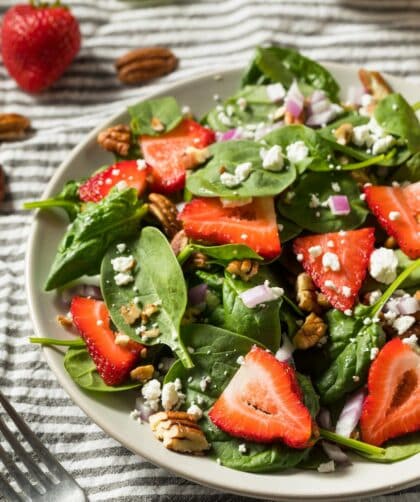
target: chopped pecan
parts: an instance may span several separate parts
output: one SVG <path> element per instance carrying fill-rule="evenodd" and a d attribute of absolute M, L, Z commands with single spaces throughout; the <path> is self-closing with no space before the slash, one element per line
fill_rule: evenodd
<path fill-rule="evenodd" d="M 24 138 L 27 130 L 30 126 L 30 121 L 24 116 L 19 114 L 9 113 L 0 114 L 0 141 L 13 141 Z"/>
<path fill-rule="evenodd" d="M 149 211 L 156 219 L 162 227 L 165 234 L 170 238 L 174 237 L 176 233 L 182 229 L 182 224 L 178 219 L 178 211 L 175 205 L 166 197 L 161 194 L 155 193 L 150 193 L 148 197 L 150 202 L 149 207 Z"/>
<path fill-rule="evenodd" d="M 118 59 L 115 64 L 118 74 L 118 78 L 122 83 L 131 85 L 145 82 L 172 72 L 177 67 L 177 59 L 170 49 L 162 47 L 149 47 L 147 48 L 141 48 L 130 51 Z"/>
<path fill-rule="evenodd" d="M 334 135 L 338 143 L 342 145 L 347 145 L 351 140 L 352 136 L 353 128 L 352 124 L 348 123 L 342 123 L 338 128 L 334 130 Z"/>
<path fill-rule="evenodd" d="M 258 273 L 259 269 L 259 264 L 256 260 L 244 259 L 242 260 L 234 260 L 230 262 L 226 268 L 228 272 L 239 277 L 246 282 L 250 280 L 254 276 Z"/>
<path fill-rule="evenodd" d="M 316 299 L 317 303 L 321 308 L 326 310 L 331 308 L 331 305 L 326 295 L 322 293 L 317 291 L 316 294 Z"/>
<path fill-rule="evenodd" d="M 208 263 L 208 257 L 204 254 L 200 252 L 194 252 L 187 261 L 186 263 L 188 268 L 199 269 L 203 269 L 208 268 L 209 264 Z"/>
<path fill-rule="evenodd" d="M 172 249 L 176 256 L 177 255 L 188 245 L 189 240 L 184 230 L 179 230 L 173 237 L 170 243 Z"/>
<path fill-rule="evenodd" d="M 289 111 L 285 111 L 284 118 L 286 126 L 287 125 L 300 124 L 304 124 L 305 120 L 305 116 L 304 109 L 298 117 L 293 116 Z"/>
<path fill-rule="evenodd" d="M 192 163 L 187 165 L 187 169 L 194 169 L 203 163 L 211 157 L 210 149 L 206 148 L 197 148 L 190 146 L 185 149 L 185 154 L 191 157 Z"/>
<path fill-rule="evenodd" d="M 146 304 L 143 308 L 140 313 L 142 324 L 145 324 L 150 320 L 151 316 L 158 312 L 159 308 L 157 304 L 152 303 L 150 304 Z"/>
<path fill-rule="evenodd" d="M 110 127 L 103 131 L 98 134 L 97 140 L 98 144 L 106 150 L 113 153 L 117 154 L 122 157 L 124 157 L 128 155 L 131 143 L 131 132 L 129 126 L 121 124 Z"/>
<path fill-rule="evenodd" d="M 139 366 L 133 369 L 130 373 L 130 378 L 133 380 L 139 381 L 143 383 L 147 382 L 149 380 L 153 377 L 154 371 L 154 366 L 150 364 L 147 365 Z"/>
<path fill-rule="evenodd" d="M 155 435 L 163 444 L 168 449 L 182 453 L 202 454 L 206 450 L 211 448 L 203 432 L 196 422 L 196 416 L 185 412 L 175 411 L 168 411 L 166 412 L 160 412 L 150 416 L 149 420 L 152 431 Z"/>
<path fill-rule="evenodd" d="M 148 339 L 152 338 L 157 338 L 160 334 L 160 329 L 158 328 L 152 328 L 150 329 L 145 331 L 141 334 L 143 338 Z"/>
<path fill-rule="evenodd" d="M 317 344 L 324 336 L 327 330 L 327 326 L 322 319 L 312 312 L 306 318 L 304 323 L 297 332 L 294 337 L 293 340 L 294 345 L 299 349 L 305 350 Z"/>
<path fill-rule="evenodd" d="M 156 132 L 162 132 L 165 130 L 165 126 L 161 120 L 157 117 L 152 117 L 150 124 L 151 128 Z"/>
<path fill-rule="evenodd" d="M 65 316 L 61 315 L 57 315 L 56 319 L 59 324 L 63 327 L 67 329 L 73 327 L 73 321 L 71 317 L 69 315 Z"/>
<path fill-rule="evenodd" d="M 393 92 L 390 86 L 386 82 L 380 73 L 375 71 L 371 71 L 364 69 L 360 69 L 358 74 L 361 82 L 363 86 L 369 94 L 371 94 L 377 102 Z"/>
<path fill-rule="evenodd" d="M 142 312 L 142 311 L 135 303 L 131 303 L 127 305 L 123 305 L 120 309 L 120 313 L 124 320 L 128 325 L 131 325 L 135 323 L 137 319 L 141 316 Z"/>
<path fill-rule="evenodd" d="M 318 304 L 316 292 L 316 288 L 310 276 L 306 273 L 302 273 L 298 275 L 296 283 L 297 294 L 296 296 L 298 303 L 298 305 L 303 311 L 310 312 L 320 313 L 321 311 L 320 305 Z"/>

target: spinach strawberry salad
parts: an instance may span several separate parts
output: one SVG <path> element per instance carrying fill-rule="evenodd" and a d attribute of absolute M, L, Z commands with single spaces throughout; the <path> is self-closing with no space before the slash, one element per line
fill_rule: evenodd
<path fill-rule="evenodd" d="M 288 48 L 258 48 L 236 94 L 222 102 L 217 95 L 201 121 L 172 97 L 151 99 L 129 107 L 130 124 L 115 125 L 99 133 L 98 143 L 116 156 L 114 164 L 100 168 L 87 179 L 68 182 L 54 198 L 26 204 L 27 208 L 62 208 L 70 221 L 46 280 L 45 291 L 55 290 L 68 314 L 57 317 L 63 326 L 79 336 L 64 340 L 36 337 L 32 342 L 68 346 L 63 363 L 72 379 L 87 391 L 116 392 L 139 389 L 132 418 L 149 422 L 154 435 L 165 447 L 176 452 L 208 455 L 224 466 L 254 473 L 276 471 L 294 467 L 328 472 L 351 463 L 350 451 L 372 462 L 393 462 L 420 453 L 420 125 L 415 106 L 393 91 L 379 73 L 360 69 L 361 86 L 352 88 L 346 100 L 341 99 L 339 85 L 325 68 Z"/>

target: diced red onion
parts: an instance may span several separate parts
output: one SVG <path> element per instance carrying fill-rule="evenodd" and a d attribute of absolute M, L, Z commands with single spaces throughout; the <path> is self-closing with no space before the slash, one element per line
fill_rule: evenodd
<path fill-rule="evenodd" d="M 205 303 L 206 297 L 206 295 L 208 288 L 207 284 L 203 283 L 195 286 L 189 289 L 188 294 L 188 301 L 191 306 L 195 306 L 198 305 Z"/>
<path fill-rule="evenodd" d="M 68 309 L 74 296 L 90 297 L 98 300 L 102 300 L 102 296 L 100 288 L 96 286 L 85 284 L 80 284 L 73 287 L 63 290 L 59 292 L 59 302 L 63 308 Z"/>
<path fill-rule="evenodd" d="M 283 362 L 288 362 L 293 361 L 293 353 L 295 349 L 295 348 L 287 336 L 283 335 L 282 336 L 282 341 L 283 341 L 282 345 L 277 351 L 275 355 L 276 359 Z"/>
<path fill-rule="evenodd" d="M 329 458 L 338 464 L 343 465 L 351 465 L 351 462 L 347 454 L 342 451 L 340 447 L 332 443 L 322 440 L 321 444 L 324 451 Z"/>
<path fill-rule="evenodd" d="M 319 425 L 325 429 L 330 430 L 332 429 L 332 424 L 331 415 L 328 409 L 324 408 L 321 408 L 317 418 Z"/>
<path fill-rule="evenodd" d="M 334 215 L 346 215 L 351 212 L 351 208 L 347 196 L 343 195 L 335 195 L 329 197 L 328 201 L 331 211 Z"/>
<path fill-rule="evenodd" d="M 316 102 L 317 103 L 311 103 L 309 107 L 309 113 L 310 117 L 308 118 L 313 118 L 315 115 L 320 116 L 324 115 L 325 113 L 329 114 L 331 111 L 331 103 L 328 99 L 324 99 L 324 100 Z"/>
<path fill-rule="evenodd" d="M 398 303 L 398 309 L 400 314 L 403 315 L 409 315 L 417 313 L 420 309 L 420 303 L 416 298 L 412 297 L 403 297 Z"/>
<path fill-rule="evenodd" d="M 285 105 L 286 111 L 290 113 L 295 118 L 299 117 L 303 109 L 304 105 L 304 97 L 300 90 L 298 85 L 296 81 L 294 81 L 289 89 L 287 94 L 285 98 Z"/>
<path fill-rule="evenodd" d="M 254 287 L 249 289 L 245 291 L 239 295 L 245 305 L 249 308 L 253 308 L 260 304 L 278 299 L 282 294 L 281 288 L 277 288 L 279 291 L 276 292 L 276 288 L 271 288 L 268 284 L 268 280 L 265 283 Z"/>
<path fill-rule="evenodd" d="M 345 437 L 349 437 L 357 425 L 359 421 L 362 410 L 363 403 L 365 394 L 363 389 L 360 389 L 347 399 L 345 404 L 337 421 L 336 428 L 335 432 L 340 435 Z"/>
<path fill-rule="evenodd" d="M 242 138 L 242 134 L 240 129 L 234 128 L 236 129 L 231 129 L 227 131 L 223 132 L 216 132 L 216 140 L 217 142 L 221 142 L 240 139 Z"/>
<path fill-rule="evenodd" d="M 385 305 L 383 309 L 384 312 L 392 312 L 397 315 L 401 314 L 400 313 L 399 308 L 399 302 L 397 299 L 393 298 L 391 298 Z"/>
<path fill-rule="evenodd" d="M 145 403 L 143 397 L 137 397 L 135 401 L 135 406 L 136 410 L 138 410 L 140 417 L 142 421 L 148 421 L 150 416 L 155 412 Z"/>
<path fill-rule="evenodd" d="M 324 91 L 316 89 L 312 94 L 310 97 L 310 101 L 311 105 L 318 102 L 323 101 L 324 101 L 327 99 Z"/>

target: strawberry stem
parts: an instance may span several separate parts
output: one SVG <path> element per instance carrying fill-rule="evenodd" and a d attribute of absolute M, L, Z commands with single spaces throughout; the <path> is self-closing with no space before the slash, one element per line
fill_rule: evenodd
<path fill-rule="evenodd" d="M 385 455 L 386 451 L 384 448 L 377 447 L 364 442 L 342 436 L 333 432 L 320 428 L 320 436 L 325 439 L 333 442 L 345 447 L 371 455 Z"/>
<path fill-rule="evenodd" d="M 30 337 L 29 340 L 32 343 L 38 343 L 44 346 L 49 346 L 53 345 L 56 346 L 79 347 L 84 347 L 85 343 L 83 339 L 79 338 L 71 340 L 66 340 L 50 338 L 36 337 Z"/>
<path fill-rule="evenodd" d="M 389 299 L 395 291 L 410 275 L 413 272 L 420 266 L 420 259 L 418 259 L 404 270 L 394 281 L 386 290 L 376 304 L 373 305 L 370 312 L 372 317 L 376 317 Z"/>

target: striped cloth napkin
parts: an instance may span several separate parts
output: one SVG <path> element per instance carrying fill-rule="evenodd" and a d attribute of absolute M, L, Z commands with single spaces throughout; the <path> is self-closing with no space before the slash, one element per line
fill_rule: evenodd
<path fill-rule="evenodd" d="M 373 68 L 404 76 L 420 84 L 420 0 L 225 0 L 167 1 L 67 0 L 80 22 L 83 35 L 83 46 L 73 65 L 53 88 L 39 96 L 33 97 L 21 92 L 0 65 L 0 111 L 22 113 L 31 119 L 35 134 L 24 142 L 0 144 L 0 161 L 7 175 L 8 189 L 5 201 L 0 206 L 0 386 L 42 440 L 86 490 L 91 501 L 107 500 L 180 501 L 225 500 L 240 501 L 240 497 L 221 494 L 174 476 L 132 454 L 100 430 L 67 396 L 44 361 L 40 348 L 29 344 L 26 338 L 33 333 L 24 290 L 24 257 L 32 216 L 21 209 L 23 201 L 39 198 L 57 167 L 92 128 L 130 102 L 141 98 L 151 87 L 125 88 L 116 80 L 113 61 L 127 50 L 143 46 L 165 45 L 174 50 L 181 62 L 179 70 L 154 84 L 152 88 L 217 67 L 247 61 L 256 45 L 271 42 L 297 48 L 311 58 Z M 376 502 L 414 502 L 420 500 L 420 486 L 399 494 L 374 498 Z M 0 0 L 0 14 L 17 2 Z"/>

